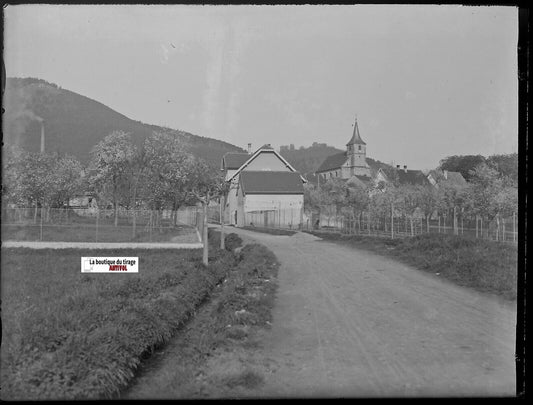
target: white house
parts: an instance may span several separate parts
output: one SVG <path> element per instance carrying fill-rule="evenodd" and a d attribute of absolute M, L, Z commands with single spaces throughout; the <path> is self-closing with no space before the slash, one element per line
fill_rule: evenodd
<path fill-rule="evenodd" d="M 226 199 L 224 209 L 225 215 L 225 223 L 237 226 L 272 226 L 296 228 L 302 222 L 303 208 L 303 185 L 306 181 L 285 159 L 268 144 L 266 144 L 253 153 L 227 153 L 222 159 L 221 169 L 225 172 L 226 181 L 232 183 Z"/>

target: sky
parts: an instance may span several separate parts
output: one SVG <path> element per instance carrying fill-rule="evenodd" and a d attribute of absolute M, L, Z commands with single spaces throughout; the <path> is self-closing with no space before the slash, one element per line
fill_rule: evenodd
<path fill-rule="evenodd" d="M 362 139 L 367 143 L 367 156 L 384 162 L 405 165 L 414 169 L 433 169 L 445 156 L 473 154 L 487 155 L 518 152 L 518 97 L 517 64 L 518 12 L 517 7 L 426 5 L 201 6 L 197 5 L 16 5 L 4 7 L 4 63 L 8 77 L 37 77 L 96 100 L 133 119 L 222 140 L 244 148 L 249 142 L 254 149 L 268 142 L 277 149 L 280 145 L 310 146 L 313 142 L 326 143 L 343 150 L 351 137 L 356 116 Z"/>

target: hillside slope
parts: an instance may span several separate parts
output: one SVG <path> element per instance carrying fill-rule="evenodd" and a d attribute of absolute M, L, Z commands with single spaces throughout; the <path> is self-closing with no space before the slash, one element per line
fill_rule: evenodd
<path fill-rule="evenodd" d="M 322 145 L 318 146 L 311 146 L 307 148 L 303 147 L 299 149 L 285 150 L 280 151 L 280 154 L 298 171 L 303 174 L 310 174 L 315 172 L 325 159 L 329 156 L 342 152 L 342 151 L 332 146 L 325 146 Z"/>
<path fill-rule="evenodd" d="M 133 142 L 138 145 L 154 131 L 172 132 L 182 139 L 193 154 L 204 159 L 211 165 L 219 166 L 221 158 L 225 152 L 245 152 L 240 148 L 225 142 L 195 135 L 182 131 L 142 123 L 129 118 L 96 101 L 40 79 L 28 78 L 7 78 L 3 103 L 5 111 L 3 119 L 3 140 L 5 145 L 17 145 L 35 153 L 40 150 L 41 120 L 44 124 L 45 136 L 45 151 L 51 152 L 67 153 L 76 156 L 83 164 L 89 160 L 91 148 L 115 129 L 132 133 Z"/>

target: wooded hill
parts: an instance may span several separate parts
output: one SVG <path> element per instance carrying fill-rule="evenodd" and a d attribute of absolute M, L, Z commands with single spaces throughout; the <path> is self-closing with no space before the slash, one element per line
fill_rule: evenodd
<path fill-rule="evenodd" d="M 139 144 L 154 131 L 174 134 L 183 140 L 192 154 L 203 159 L 210 165 L 219 167 L 222 156 L 227 152 L 245 152 L 241 148 L 223 141 L 196 135 L 184 131 L 170 129 L 133 120 L 96 101 L 43 80 L 34 78 L 7 78 L 3 102 L 5 113 L 3 119 L 3 140 L 5 145 L 17 145 L 31 152 L 38 152 L 40 148 L 41 121 L 44 121 L 45 139 L 45 148 L 47 152 L 73 155 L 85 164 L 89 160 L 91 148 L 113 131 L 120 130 L 131 133 L 133 142 Z"/>

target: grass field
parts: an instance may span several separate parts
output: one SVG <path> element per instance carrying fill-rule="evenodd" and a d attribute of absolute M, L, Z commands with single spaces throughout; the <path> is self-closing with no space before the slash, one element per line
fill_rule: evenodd
<path fill-rule="evenodd" d="M 2 399 L 93 399 L 110 396 L 128 383 L 144 355 L 170 338 L 173 332 L 194 313 L 195 309 L 236 263 L 233 254 L 211 248 L 209 268 L 201 265 L 201 251 L 151 250 L 99 250 L 98 256 L 128 256 L 139 257 L 139 273 L 113 274 L 101 273 L 81 274 L 80 257 L 95 255 L 83 249 L 65 249 L 59 254 L 53 250 L 34 250 L 22 248 L 2 248 L 1 264 L 2 330 L 1 365 Z"/>
<path fill-rule="evenodd" d="M 339 233 L 321 232 L 310 232 L 324 239 L 346 244 L 398 259 L 419 269 L 437 274 L 450 280 L 457 284 L 473 288 L 480 291 L 493 293 L 509 300 L 515 300 L 517 296 L 517 247 L 513 245 L 466 237 L 442 234 L 426 234 L 408 238 L 394 239 L 354 235 L 343 235 Z"/>
<path fill-rule="evenodd" d="M 189 243 L 195 243 L 199 241 L 194 227 L 185 225 L 179 225 L 175 227 L 166 226 L 160 229 L 156 228 L 151 231 L 145 227 L 138 226 L 134 238 L 131 225 L 120 225 L 115 227 L 111 224 L 101 224 L 97 227 L 95 223 L 73 223 L 68 225 L 64 224 L 58 225 L 44 225 L 42 228 L 42 241 L 69 242 L 162 242 Z M 2 240 L 31 241 L 37 241 L 41 240 L 41 228 L 39 224 L 28 224 L 24 225 L 2 225 Z"/>

